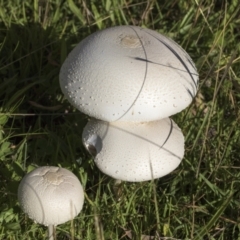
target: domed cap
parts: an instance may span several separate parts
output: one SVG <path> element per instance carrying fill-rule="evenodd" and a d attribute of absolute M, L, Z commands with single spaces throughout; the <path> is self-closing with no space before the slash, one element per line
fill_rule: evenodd
<path fill-rule="evenodd" d="M 92 117 L 109 122 L 116 121 L 128 121 L 137 122 L 154 121 L 168 117 L 179 112 L 188 106 L 196 94 L 198 85 L 198 73 L 190 57 L 177 43 L 155 31 L 134 26 L 117 26 L 93 33 L 77 45 L 69 55 L 62 66 L 60 73 L 60 85 L 63 92 L 72 105 L 82 112 Z"/>
<path fill-rule="evenodd" d="M 182 132 L 174 122 L 171 119 L 167 118 L 158 121 L 141 123 L 137 123 L 117 122 L 109 123 L 97 120 L 90 120 L 84 129 L 83 134 L 83 142 L 85 147 L 91 154 L 95 156 L 95 162 L 98 168 L 104 173 L 116 179 L 133 182 L 145 181 L 161 177 L 173 171 L 180 163 L 184 155 L 184 138 Z"/>
<path fill-rule="evenodd" d="M 36 222 L 47 226 L 52 225 L 56 225 L 61 224 L 70 220 L 77 216 L 81 210 L 83 205 L 84 199 L 84 194 L 83 189 L 77 177 L 73 173 L 66 169 L 50 166 L 46 166 L 44 167 L 40 167 L 27 174 L 22 180 L 19 186 L 18 191 L 18 198 L 23 211 L 32 219 Z"/>

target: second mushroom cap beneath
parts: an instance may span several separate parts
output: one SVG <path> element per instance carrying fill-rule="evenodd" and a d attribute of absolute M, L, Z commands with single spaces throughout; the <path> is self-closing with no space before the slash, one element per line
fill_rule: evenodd
<path fill-rule="evenodd" d="M 90 120 L 84 129 L 82 139 L 83 137 L 83 144 L 90 153 L 95 156 L 95 162 L 98 168 L 104 173 L 116 179 L 133 182 L 145 181 L 161 177 L 166 175 L 175 169 L 180 163 L 184 154 L 184 138 L 182 132 L 170 117 L 159 121 L 140 123 L 135 123 L 119 122 L 109 123 L 97 120 Z"/>

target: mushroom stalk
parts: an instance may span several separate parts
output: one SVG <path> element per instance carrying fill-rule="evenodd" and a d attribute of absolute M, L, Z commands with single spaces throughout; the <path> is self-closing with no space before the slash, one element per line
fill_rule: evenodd
<path fill-rule="evenodd" d="M 49 225 L 48 228 L 48 234 L 49 240 L 54 240 L 54 235 L 55 237 L 54 231 L 55 233 L 55 229 L 54 225 Z"/>
<path fill-rule="evenodd" d="M 120 201 L 122 192 L 122 180 L 116 179 L 115 179 L 113 187 L 113 190 L 116 196 L 117 201 Z"/>

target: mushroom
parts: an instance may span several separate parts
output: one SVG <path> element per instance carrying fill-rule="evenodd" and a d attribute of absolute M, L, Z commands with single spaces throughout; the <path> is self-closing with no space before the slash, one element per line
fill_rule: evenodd
<path fill-rule="evenodd" d="M 61 67 L 60 76 L 60 84 L 62 91 L 71 104 L 82 112 L 97 119 L 110 122 L 117 121 L 141 122 L 154 121 L 168 117 L 181 111 L 191 103 L 197 91 L 198 85 L 198 74 L 193 62 L 188 54 L 176 43 L 170 39 L 155 31 L 135 26 L 118 26 L 95 32 L 79 43 L 71 52 Z"/>
<path fill-rule="evenodd" d="M 26 175 L 21 181 L 18 190 L 18 197 L 21 208 L 28 216 L 36 222 L 43 225 L 48 226 L 49 232 L 49 239 L 53 239 L 54 231 L 56 225 L 61 224 L 70 220 L 77 216 L 82 209 L 84 201 L 84 194 L 82 186 L 77 177 L 73 173 L 66 169 L 52 166 L 46 166 L 37 168 Z"/>
<path fill-rule="evenodd" d="M 96 120 L 90 120 L 87 124 L 83 131 L 83 143 L 86 148 L 95 158 L 94 160 L 98 168 L 104 173 L 116 179 L 126 181 L 134 182 L 145 181 L 161 177 L 173 171 L 180 163 L 184 154 L 184 138 L 181 131 L 171 118 L 167 118 L 156 121 L 139 123 L 133 122 L 110 122 L 112 123 Z"/>

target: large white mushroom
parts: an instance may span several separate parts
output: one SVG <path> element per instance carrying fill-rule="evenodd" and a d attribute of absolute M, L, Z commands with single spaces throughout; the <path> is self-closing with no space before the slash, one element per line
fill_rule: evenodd
<path fill-rule="evenodd" d="M 184 154 L 184 138 L 182 132 L 170 117 L 162 120 L 141 123 L 115 122 L 110 123 L 97 120 L 90 120 L 84 129 L 82 137 L 84 145 L 89 152 L 95 157 L 95 163 L 102 172 L 116 179 L 133 182 L 145 181 L 161 177 L 173 171 L 180 163 Z"/>
<path fill-rule="evenodd" d="M 193 62 L 188 54 L 176 43 L 170 39 L 155 31 L 135 26 L 117 26 L 93 33 L 77 45 L 68 56 L 61 68 L 60 75 L 60 85 L 63 92 L 72 105 L 82 112 L 94 118 L 109 122 L 118 121 L 145 122 L 158 120 L 168 117 L 181 111 L 189 105 L 196 94 L 198 85 L 198 74 Z"/>
<path fill-rule="evenodd" d="M 48 226 L 49 232 L 49 239 L 53 239 L 54 231 L 53 231 L 55 226 L 66 222 L 77 216 L 82 209 L 84 201 L 84 194 L 82 186 L 78 178 L 73 173 L 66 169 L 52 166 L 46 166 L 37 168 L 26 175 L 24 177 L 21 181 L 18 190 L 18 197 L 21 208 L 31 219 L 38 223 Z"/>
<path fill-rule="evenodd" d="M 173 121 L 168 117 L 181 111 L 191 103 L 197 92 L 198 84 L 198 74 L 194 64 L 190 57 L 177 43 L 155 31 L 135 26 L 117 26 L 93 33 L 77 45 L 68 56 L 61 68 L 60 75 L 60 85 L 64 94 L 73 106 L 96 120 L 90 120 L 83 132 L 83 142 L 88 151 L 95 157 L 95 161 L 100 170 L 116 179 L 130 181 L 143 181 L 161 177 L 173 171 L 180 163 L 184 154 L 184 138 L 181 131 Z"/>

